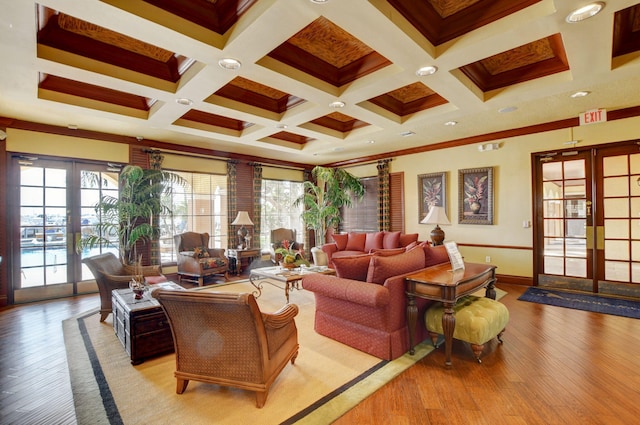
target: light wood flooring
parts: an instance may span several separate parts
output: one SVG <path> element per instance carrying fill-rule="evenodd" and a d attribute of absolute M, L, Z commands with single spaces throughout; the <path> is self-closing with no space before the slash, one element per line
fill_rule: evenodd
<path fill-rule="evenodd" d="M 435 351 L 339 419 L 335 424 L 563 424 L 602 424 L 610 425 L 640 423 L 640 324 L 638 320 L 517 301 L 525 287 L 497 284 L 509 293 L 502 300 L 509 308 L 511 319 L 501 345 L 494 341 L 486 347 L 481 365 L 475 361 L 468 346 L 458 342 L 454 344 L 453 369 L 445 370 L 443 347 Z M 98 306 L 98 294 L 10 307 L 0 311 L 0 424 L 76 424 L 61 325 L 63 319 Z M 170 418 L 172 423 L 180 423 L 180 418 Z"/>

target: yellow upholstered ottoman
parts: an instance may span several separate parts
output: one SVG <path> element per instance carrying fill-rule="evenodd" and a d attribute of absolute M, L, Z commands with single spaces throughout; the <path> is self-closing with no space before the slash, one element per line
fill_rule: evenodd
<path fill-rule="evenodd" d="M 470 295 L 462 298 L 454 305 L 455 323 L 453 338 L 464 341 L 469 343 L 479 363 L 481 362 L 480 357 L 485 343 L 496 337 L 502 343 L 501 337 L 509 320 L 509 312 L 505 305 L 490 298 L 480 297 Z M 436 303 L 427 310 L 425 317 L 426 327 L 430 334 L 435 346 L 439 335 L 443 334 L 442 319 L 444 308 L 443 303 Z"/>

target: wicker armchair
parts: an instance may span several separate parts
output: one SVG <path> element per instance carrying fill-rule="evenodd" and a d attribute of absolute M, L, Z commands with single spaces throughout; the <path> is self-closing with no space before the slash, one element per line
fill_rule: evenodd
<path fill-rule="evenodd" d="M 279 228 L 271 230 L 271 238 L 270 251 L 271 261 L 277 264 L 282 260 L 282 255 L 275 252 L 276 249 L 282 247 L 282 241 L 286 240 L 290 242 L 292 249 L 297 250 L 304 250 L 304 243 L 296 241 L 296 230 L 294 229 Z"/>
<path fill-rule="evenodd" d="M 90 270 L 94 276 L 99 290 L 101 304 L 100 309 L 100 322 L 104 321 L 108 315 L 112 310 L 112 291 L 115 289 L 123 289 L 129 287 L 129 283 L 136 273 L 142 272 L 148 283 L 158 283 L 168 280 L 162 275 L 160 266 L 144 266 L 136 270 L 136 266 L 124 265 L 114 254 L 109 252 L 94 256 L 85 258 L 82 261 Z"/>
<path fill-rule="evenodd" d="M 209 240 L 209 233 L 186 232 L 182 234 L 174 236 L 177 253 L 178 283 L 181 283 L 182 279 L 195 282 L 200 286 L 203 286 L 205 278 L 215 275 L 222 275 L 227 282 L 228 278 L 228 259 L 224 256 L 225 249 L 221 248 L 208 248 Z"/>
<path fill-rule="evenodd" d="M 248 293 L 231 293 L 157 290 L 151 294 L 159 300 L 165 312 L 173 334 L 176 362 L 177 393 L 182 394 L 191 380 L 239 388 L 256 392 L 256 405 L 259 409 L 265 404 L 270 387 L 289 361 L 294 364 L 299 349 L 296 324 L 294 318 L 299 311 L 295 304 L 287 304 L 275 313 L 261 313 L 253 295 Z"/>

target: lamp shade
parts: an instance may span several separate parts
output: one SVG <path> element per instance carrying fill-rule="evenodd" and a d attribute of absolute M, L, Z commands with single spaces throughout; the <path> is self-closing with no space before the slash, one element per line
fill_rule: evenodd
<path fill-rule="evenodd" d="M 419 223 L 423 224 L 450 224 L 445 211 L 444 207 L 438 206 L 432 206 L 429 212 L 425 218 Z"/>
<path fill-rule="evenodd" d="M 251 227 L 254 223 L 251 220 L 249 216 L 247 211 L 239 211 L 235 219 L 231 224 L 232 225 L 251 225 Z"/>

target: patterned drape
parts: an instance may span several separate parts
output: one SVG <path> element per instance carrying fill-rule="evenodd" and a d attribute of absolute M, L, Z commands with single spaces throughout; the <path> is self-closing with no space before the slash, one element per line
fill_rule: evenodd
<path fill-rule="evenodd" d="M 253 169 L 253 220 L 254 225 L 253 230 L 253 235 L 251 248 L 256 247 L 261 248 L 259 241 L 261 232 L 261 216 L 262 182 L 262 166 L 258 163 L 252 163 Z"/>
<path fill-rule="evenodd" d="M 162 260 L 159 240 L 159 236 L 153 238 L 150 242 L 150 265 L 160 265 Z M 155 150 L 148 150 L 148 158 L 149 164 L 151 169 L 157 170 L 161 170 L 162 163 L 165 157 L 159 151 Z M 160 218 L 158 214 L 155 214 L 152 218 L 152 223 L 160 223 Z M 157 196 L 161 196 L 161 194 L 157 194 Z"/>
<path fill-rule="evenodd" d="M 227 199 L 227 226 L 228 240 L 227 244 L 228 248 L 236 248 L 237 243 L 236 236 L 236 230 L 231 224 L 234 220 L 237 214 L 237 206 L 236 202 L 237 192 L 237 180 L 236 167 L 237 161 L 233 160 L 229 160 L 227 163 L 227 186 L 228 190 Z"/>
<path fill-rule="evenodd" d="M 380 231 L 388 231 L 390 227 L 390 208 L 389 201 L 390 197 L 389 172 L 389 165 L 390 159 L 379 160 L 377 165 L 379 190 L 378 191 L 378 226 Z"/>
<path fill-rule="evenodd" d="M 311 252 L 310 249 L 312 245 L 310 235 L 310 230 L 306 228 L 306 223 L 302 223 L 303 242 L 305 249 L 305 257 L 310 260 L 311 256 Z M 311 174 L 310 170 L 303 170 L 303 181 L 309 181 L 311 178 Z M 314 241 L 313 245 L 315 245 L 315 239 L 312 240 Z"/>

